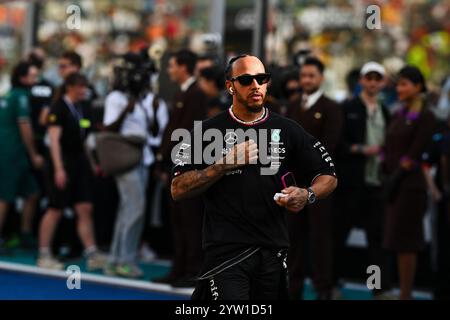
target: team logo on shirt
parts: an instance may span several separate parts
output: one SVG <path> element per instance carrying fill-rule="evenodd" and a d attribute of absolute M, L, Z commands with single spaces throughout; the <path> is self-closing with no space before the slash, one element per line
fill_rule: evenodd
<path fill-rule="evenodd" d="M 43 85 L 34 85 L 31 90 L 31 94 L 36 97 L 47 98 L 51 97 L 52 93 L 52 91 L 51 87 Z"/>
<path fill-rule="evenodd" d="M 273 130 L 271 137 L 272 142 L 279 142 L 280 140 L 280 135 L 281 129 L 277 129 Z"/>
<path fill-rule="evenodd" d="M 48 118 L 48 121 L 51 123 L 55 123 L 57 119 L 57 116 L 54 114 L 50 114 Z"/>
<path fill-rule="evenodd" d="M 224 140 L 227 144 L 232 145 L 233 145 L 237 142 L 238 138 L 237 134 L 234 132 L 227 132 L 225 135 Z"/>
<path fill-rule="evenodd" d="M 265 169 L 268 172 L 278 172 L 279 169 L 281 165 L 281 160 L 285 158 L 285 157 L 280 155 L 280 154 L 284 154 L 286 151 L 284 147 L 283 146 L 284 142 L 280 142 L 281 138 L 280 133 L 281 135 L 281 129 L 273 129 L 271 134 L 270 151 L 270 159 L 271 159 L 270 163 L 270 167 Z"/>

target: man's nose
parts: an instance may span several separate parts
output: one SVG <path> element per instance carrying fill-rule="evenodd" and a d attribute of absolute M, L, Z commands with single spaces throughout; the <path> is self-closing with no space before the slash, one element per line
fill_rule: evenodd
<path fill-rule="evenodd" d="M 259 88 L 260 86 L 256 79 L 253 79 L 252 84 L 251 82 L 251 87 L 254 88 Z"/>

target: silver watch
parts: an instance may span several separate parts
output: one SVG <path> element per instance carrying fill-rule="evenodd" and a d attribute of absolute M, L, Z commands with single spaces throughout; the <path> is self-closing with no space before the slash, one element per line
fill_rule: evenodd
<path fill-rule="evenodd" d="M 307 198 L 307 202 L 308 204 L 312 204 L 316 202 L 316 195 L 313 190 L 309 187 L 307 189 L 308 194 Z"/>

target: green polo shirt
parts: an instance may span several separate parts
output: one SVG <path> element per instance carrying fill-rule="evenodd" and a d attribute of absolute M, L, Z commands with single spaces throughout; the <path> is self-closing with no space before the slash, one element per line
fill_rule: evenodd
<path fill-rule="evenodd" d="M 0 98 L 0 160 L 0 164 L 4 164 L 6 162 L 11 162 L 16 165 L 26 162 L 26 149 L 22 141 L 18 122 L 25 120 L 29 120 L 30 113 L 29 102 L 29 91 L 23 88 L 13 88 L 2 98 Z"/>

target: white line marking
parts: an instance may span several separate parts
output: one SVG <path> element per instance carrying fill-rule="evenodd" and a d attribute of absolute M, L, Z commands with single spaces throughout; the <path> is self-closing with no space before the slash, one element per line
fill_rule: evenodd
<path fill-rule="evenodd" d="M 174 289 L 170 285 L 153 283 L 148 281 L 125 279 L 101 275 L 97 275 L 84 272 L 82 274 L 82 280 L 105 284 L 145 290 L 178 295 L 188 298 L 187 296 L 192 294 L 193 288 Z M 67 275 L 64 270 L 60 271 L 46 269 L 33 266 L 26 266 L 16 263 L 0 262 L 0 269 L 21 272 L 67 279 Z"/>

